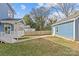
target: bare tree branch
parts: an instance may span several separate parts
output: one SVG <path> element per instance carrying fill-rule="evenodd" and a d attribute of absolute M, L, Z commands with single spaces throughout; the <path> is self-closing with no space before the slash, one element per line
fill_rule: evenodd
<path fill-rule="evenodd" d="M 71 12 L 75 12 L 75 7 L 73 7 L 77 4 L 67 3 L 58 3 L 60 10 L 68 19 L 68 15 L 69 16 L 73 13 Z"/>

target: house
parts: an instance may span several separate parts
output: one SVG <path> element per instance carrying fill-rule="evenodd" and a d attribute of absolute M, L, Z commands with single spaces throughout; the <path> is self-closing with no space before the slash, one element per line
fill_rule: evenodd
<path fill-rule="evenodd" d="M 27 32 L 31 32 L 35 31 L 35 29 L 30 27 L 30 25 L 26 25 L 28 26 L 24 26 L 24 31 Z"/>
<path fill-rule="evenodd" d="M 52 25 L 52 35 L 55 36 L 60 37 L 65 39 L 72 40 L 79 41 L 79 12 L 78 12 L 74 15 L 69 16 L 69 18 L 67 19 L 63 19 L 59 21 Z"/>
<path fill-rule="evenodd" d="M 24 23 L 23 25 L 22 19 L 15 19 L 14 16 L 16 14 L 14 10 L 11 6 L 11 4 L 7 3 L 0 3 L 0 41 L 8 43 L 13 43 L 17 40 L 14 38 L 17 38 L 23 35 L 24 35 L 24 27 L 23 29 Z"/>

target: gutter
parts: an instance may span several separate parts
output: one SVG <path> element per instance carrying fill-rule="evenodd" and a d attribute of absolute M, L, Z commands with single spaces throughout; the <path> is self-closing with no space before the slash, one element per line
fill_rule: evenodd
<path fill-rule="evenodd" d="M 73 18 L 73 19 L 63 21 L 59 22 L 56 23 L 51 25 L 52 26 L 60 25 L 61 24 L 65 23 L 72 22 L 76 20 L 77 20 L 77 18 Z"/>

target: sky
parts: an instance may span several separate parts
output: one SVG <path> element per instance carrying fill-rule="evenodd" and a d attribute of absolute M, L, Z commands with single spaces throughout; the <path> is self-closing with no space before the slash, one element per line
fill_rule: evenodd
<path fill-rule="evenodd" d="M 56 6 L 58 4 L 56 3 L 49 3 L 51 4 L 47 3 L 49 4 L 43 3 L 14 3 L 13 2 L 12 7 L 15 11 L 16 12 L 15 17 L 16 18 L 23 18 L 25 16 L 23 15 L 29 14 L 32 10 L 34 8 L 38 8 L 42 6 L 49 8 L 52 6 Z M 54 11 L 53 14 L 58 15 L 58 13 Z M 79 11 L 79 4 L 77 4 L 77 8 Z M 61 16 L 63 16 L 64 17 L 62 13 L 60 12 L 59 12 Z M 52 13 L 48 16 L 52 17 Z"/>
<path fill-rule="evenodd" d="M 25 15 L 30 13 L 34 7 L 35 8 L 38 7 L 38 4 L 32 3 L 14 3 L 13 2 L 12 7 L 15 11 L 16 12 L 15 17 L 16 18 L 21 18 Z"/>
<path fill-rule="evenodd" d="M 13 3 L 11 4 L 13 9 L 15 10 L 16 14 L 15 13 L 15 18 L 23 18 L 24 15 L 29 14 L 32 10 L 34 8 L 38 8 L 42 6 L 49 8 L 53 5 L 53 6 L 57 5 L 55 3 L 51 4 L 53 3 L 48 4 L 44 3 Z"/>

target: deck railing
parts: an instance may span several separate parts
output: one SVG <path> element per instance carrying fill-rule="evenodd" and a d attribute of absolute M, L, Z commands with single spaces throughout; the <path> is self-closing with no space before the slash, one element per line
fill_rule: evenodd
<path fill-rule="evenodd" d="M 24 35 L 24 31 L 15 31 L 17 32 L 11 31 L 10 34 L 4 32 L 0 32 L 0 37 L 9 36 L 15 37 Z"/>
<path fill-rule="evenodd" d="M 14 41 L 14 38 L 18 38 L 22 36 L 23 34 L 24 36 L 24 31 L 15 31 L 17 32 L 11 31 L 10 34 L 8 34 L 4 32 L 0 32 L 0 40 L 5 41 L 10 41 L 10 43 L 13 39 Z"/>

